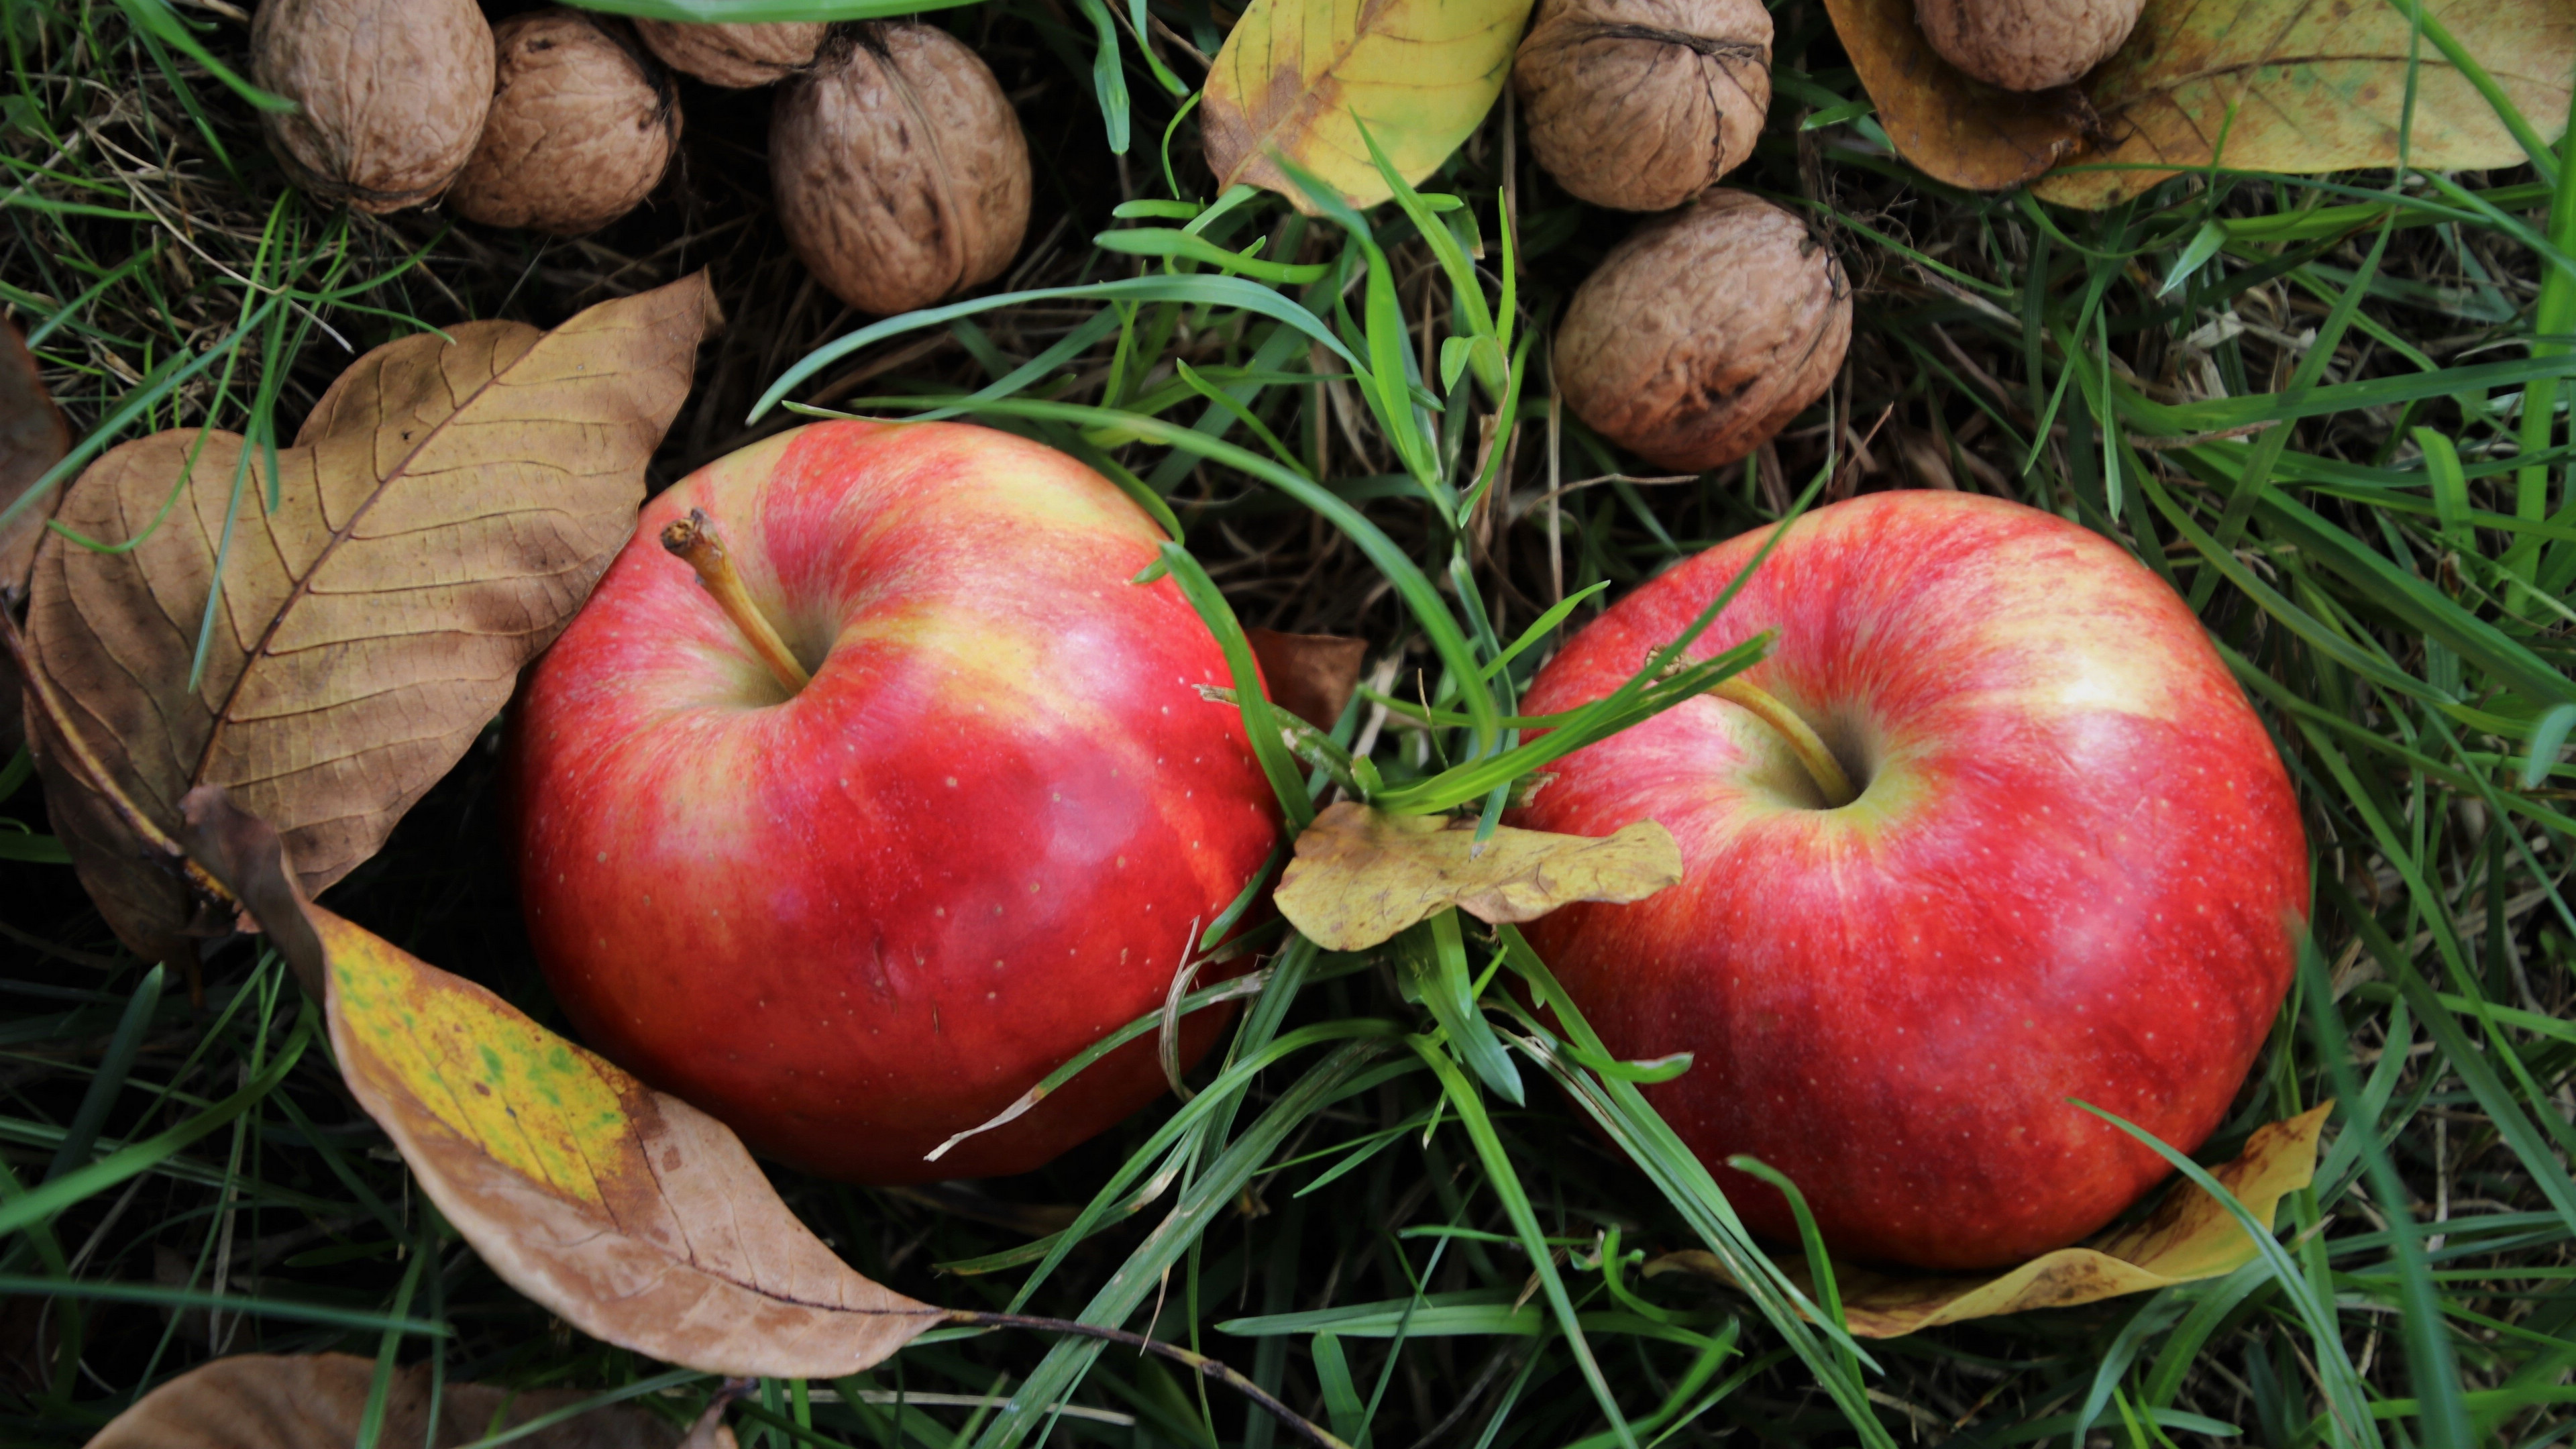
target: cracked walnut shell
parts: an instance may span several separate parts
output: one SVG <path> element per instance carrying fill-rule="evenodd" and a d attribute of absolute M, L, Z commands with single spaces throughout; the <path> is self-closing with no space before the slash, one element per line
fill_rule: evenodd
<path fill-rule="evenodd" d="M 861 311 L 887 316 L 925 306 L 999 276 L 1018 250 L 1027 224 L 1032 186 L 1028 144 L 1008 100 L 981 58 L 942 29 L 911 23 L 867 26 L 830 40 L 814 68 L 781 90 L 773 109 L 770 156 L 780 220 L 795 253 L 831 292 Z"/>
<path fill-rule="evenodd" d="M 598 21 L 584 12 L 558 8 L 513 16 L 495 29 L 499 58 L 494 96 L 481 138 L 447 200 L 458 213 L 478 222 L 574 235 L 601 228 L 632 210 L 659 184 L 675 149 L 682 121 L 669 79 L 616 20 Z"/>
<path fill-rule="evenodd" d="M 1711 185 L 1751 153 L 1769 103 L 1772 20 L 1759 0 L 1542 0 L 1535 23 L 1519 49 L 1513 72 L 1533 151 L 1542 166 L 1571 194 L 1599 205 L 1634 211 L 1659 211 L 1678 205 Z"/>
<path fill-rule="evenodd" d="M 2071 84 L 2100 64 L 2125 42 L 2141 13 L 2143 0 L 1918 0 L 1917 18 L 1926 39 L 1938 54 L 1972 77 L 2009 90 L 2033 91 Z"/>
<path fill-rule="evenodd" d="M 376 214 L 428 203 L 446 191 L 474 149 L 491 98 L 495 63 L 494 33 L 472 0 L 264 0 L 252 21 L 253 76 L 257 84 L 298 104 L 294 112 L 261 112 L 271 146 L 291 180 L 309 192 Z"/>
<path fill-rule="evenodd" d="M 667 66 L 715 86 L 746 90 L 784 80 L 811 65 L 829 27 L 825 22 L 694 23 L 639 19 L 633 23 L 644 42 Z"/>
<path fill-rule="evenodd" d="M 1575 294 L 1555 342 L 1555 375 L 1560 395 L 1585 424 L 1658 466 L 1694 473 L 1738 462 L 1771 438 L 1832 385 L 1849 340 L 1853 306 L 1845 273 L 1828 248 L 1792 213 L 1748 193 L 1724 188 L 1710 190 L 1688 209 L 1646 223 L 1609 254 Z"/>

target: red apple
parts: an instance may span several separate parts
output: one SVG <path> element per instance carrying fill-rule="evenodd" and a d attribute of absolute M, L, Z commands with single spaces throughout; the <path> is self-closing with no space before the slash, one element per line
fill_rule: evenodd
<path fill-rule="evenodd" d="M 1017 1120 L 928 1163 L 925 1152 L 1004 1110 L 1049 1071 L 1113 1029 L 1160 1006 L 1191 939 L 1234 899 L 1278 837 L 1278 810 L 1232 709 L 1196 692 L 1230 680 L 1220 649 L 1171 581 L 1129 583 L 1155 557 L 1160 530 L 1108 481 L 1051 448 L 978 426 L 847 423 L 814 425 L 763 441 L 699 470 L 645 507 L 637 534 L 531 677 L 514 716 L 512 779 L 526 920 L 551 987 L 582 1035 L 612 1059 L 728 1122 L 750 1143 L 815 1172 L 877 1184 L 1028 1171 L 1164 1090 L 1150 1036 L 1092 1067 Z M 813 677 L 792 695 L 658 531 L 695 508 L 727 547 L 751 599 Z M 1202 1011 L 1184 1029 L 1185 1060 L 1196 1060 L 1223 1022 Z"/>
<path fill-rule="evenodd" d="M 2118 1214 L 2168 1171 L 2156 1154 L 2068 1099 L 2110 1111 L 2189 1151 L 2219 1123 L 2284 999 L 2308 899 L 2308 858 L 2295 801 L 2273 744 L 2183 600 L 2115 544 L 2053 516 L 2008 502 L 1939 491 L 1862 496 L 1799 519 L 1689 655 L 1698 659 L 1773 629 L 1777 646 L 1746 678 L 1806 720 L 1849 770 L 1858 798 L 1832 809 L 1782 736 L 1738 703 L 1705 696 L 1568 757 L 1517 824 L 1593 836 L 1648 818 L 1672 830 L 1686 863 L 1682 883 L 1635 905 L 1576 905 L 1529 926 L 1530 938 L 1612 1050 L 1628 1059 L 1690 1051 L 1694 1066 L 1648 1095 L 1759 1234 L 1795 1239 L 1784 1196 L 1722 1163 L 1750 1153 L 1795 1181 L 1838 1253 L 1940 1269 L 1993 1268 L 2078 1239 Z M 1634 593 L 1577 635 L 1534 681 L 1528 712 L 1562 711 L 1608 693 L 1687 626 L 1751 561 L 1767 529 L 1702 553 Z"/>

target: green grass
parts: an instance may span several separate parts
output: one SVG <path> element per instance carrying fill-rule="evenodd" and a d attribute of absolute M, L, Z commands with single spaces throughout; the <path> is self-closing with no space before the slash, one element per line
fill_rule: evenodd
<path fill-rule="evenodd" d="M 2194 603 L 2283 747 L 2315 850 L 2315 947 L 2236 1111 L 2199 1158 L 2223 1161 L 2254 1127 L 2331 1097 L 2342 1103 L 2315 1188 L 2288 1200 L 2278 1248 L 2224 1280 L 1857 1346 L 1802 1324 L 1774 1281 L 1750 1298 L 1641 1278 L 1644 1258 L 1700 1245 L 1758 1264 L 1707 1178 L 1582 1033 L 1551 1051 L 1499 982 L 1546 980 L 1510 932 L 1430 931 L 1379 961 L 1269 937 L 1269 977 L 1186 1107 L 1169 1102 L 1039 1174 L 970 1191 L 875 1192 L 777 1173 L 786 1199 L 863 1272 L 934 1302 L 1092 1319 L 1216 1353 L 1347 1440 L 1386 1449 L 1710 1442 L 1729 1434 L 1785 1443 L 2553 1444 L 2576 1428 L 2576 1113 L 2569 731 L 2576 508 L 2561 417 L 2576 350 L 2576 154 L 2493 175 L 2189 178 L 2093 216 L 1932 187 L 1889 157 L 1815 4 L 1780 9 L 1781 103 L 1743 183 L 1807 212 L 1866 291 L 1845 385 L 1746 468 L 1656 484 L 1551 403 L 1545 340 L 1566 295 L 1626 224 L 1568 201 L 1508 145 L 1503 111 L 1418 198 L 1307 221 L 1270 197 L 1211 198 L 1171 92 L 1138 54 L 1127 7 L 1008 3 L 947 12 L 1019 97 L 1041 165 L 1032 243 L 1002 294 L 860 331 L 785 260 L 758 176 L 761 100 L 690 90 L 687 170 L 647 212 L 582 243 L 326 213 L 286 191 L 258 141 L 253 110 L 165 27 L 240 70 L 243 28 L 204 8 L 11 0 L 0 136 L 0 290 L 92 443 L 202 423 L 284 438 L 352 349 L 483 314 L 543 321 L 708 264 L 732 319 L 654 470 L 657 483 L 795 418 L 764 397 L 876 412 L 947 410 L 1068 446 L 1163 510 L 1188 543 L 1168 563 L 1222 637 L 1242 623 L 1367 636 L 1390 698 L 1437 728 L 1351 718 L 1265 763 L 1293 795 L 1342 779 L 1400 810 L 1493 810 L 1533 759 L 1505 721 L 1548 640 L 1676 557 L 1854 488 L 1950 483 L 2043 506 L 2121 541 Z M 339 1087 L 289 977 L 248 941 L 209 956 L 204 1005 L 121 951 L 49 853 L 37 791 L 17 764 L 0 771 L 0 870 L 0 1441 L 73 1445 L 146 1388 L 219 1352 L 343 1350 L 472 1378 L 591 1387 L 687 1418 L 715 1384 L 574 1336 L 498 1283 L 437 1219 Z M 1074 1340 L 943 1331 L 856 1380 L 764 1385 L 738 1413 L 747 1444 L 1277 1444 L 1274 1422 L 1132 1353 Z M 331 904 L 552 1021 L 504 879 L 490 752 L 478 748 Z M 1152 2 L 1153 17 L 1204 51 L 1223 34 L 1206 4 Z M 1714 679 L 1710 669 L 1603 713 L 1603 725 Z"/>

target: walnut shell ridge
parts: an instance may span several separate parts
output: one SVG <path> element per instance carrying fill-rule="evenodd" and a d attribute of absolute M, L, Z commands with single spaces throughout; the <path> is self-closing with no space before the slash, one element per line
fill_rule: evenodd
<path fill-rule="evenodd" d="M 749 89 L 784 80 L 812 64 L 830 26 L 823 22 L 732 23 L 706 24 L 638 19 L 634 24 L 642 40 L 666 66 L 721 88 Z"/>
<path fill-rule="evenodd" d="M 913 310 L 997 277 L 1016 254 L 1028 223 L 1032 185 L 1028 146 L 1016 115 L 990 70 L 973 51 L 936 26 L 876 23 L 832 38 L 814 68 L 781 89 L 773 107 L 770 158 L 780 221 L 793 250 L 822 284 L 852 307 L 881 316 Z"/>
<path fill-rule="evenodd" d="M 1852 299 L 1846 275 L 1828 248 L 1792 213 L 1744 192 L 1719 187 L 1682 211 L 1647 222 L 1610 253 L 1576 292 L 1555 340 L 1555 375 L 1560 395 L 1584 423 L 1657 466 L 1696 473 L 1742 460 L 1831 387 L 1852 331 Z"/>
<path fill-rule="evenodd" d="M 472 153 L 490 101 L 495 67 L 494 34 L 473 0 L 263 0 L 252 21 L 252 75 L 257 84 L 299 104 L 295 113 L 261 112 L 271 147 L 291 180 L 310 193 L 377 214 L 432 202 L 446 190 Z"/>
<path fill-rule="evenodd" d="M 573 235 L 603 227 L 635 208 L 659 183 L 675 150 L 682 120 L 670 80 L 617 21 L 600 21 L 583 12 L 558 8 L 512 16 L 497 27 L 498 75 L 483 133 L 447 198 L 451 208 L 473 221 Z"/>
<path fill-rule="evenodd" d="M 1542 0 L 1535 23 L 1519 48 L 1513 73 L 1532 149 L 1541 165 L 1571 194 L 1598 205 L 1637 211 L 1667 210 L 1705 189 L 1751 154 L 1770 100 L 1772 20 L 1759 0 Z"/>
<path fill-rule="evenodd" d="M 1972 77 L 2003 88 L 2020 91 L 2041 90 L 2072 83 L 2104 61 L 2125 42 L 2140 15 L 2143 0 L 1918 0 L 1917 20 L 1935 52 Z"/>

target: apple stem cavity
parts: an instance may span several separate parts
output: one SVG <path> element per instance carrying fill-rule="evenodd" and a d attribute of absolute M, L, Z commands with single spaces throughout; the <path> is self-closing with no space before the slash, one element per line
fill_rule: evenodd
<path fill-rule="evenodd" d="M 792 696 L 810 682 L 812 676 L 794 656 L 779 633 L 752 600 L 723 543 L 702 510 L 692 508 L 687 517 L 666 524 L 659 537 L 665 549 L 693 567 L 703 585 L 778 680 Z"/>
<path fill-rule="evenodd" d="M 1748 710 L 1785 740 L 1817 786 L 1824 800 L 1824 808 L 1833 809 L 1850 803 L 1858 795 L 1842 765 L 1815 730 L 1804 719 L 1775 696 L 1739 676 L 1717 684 L 1712 692 Z"/>

